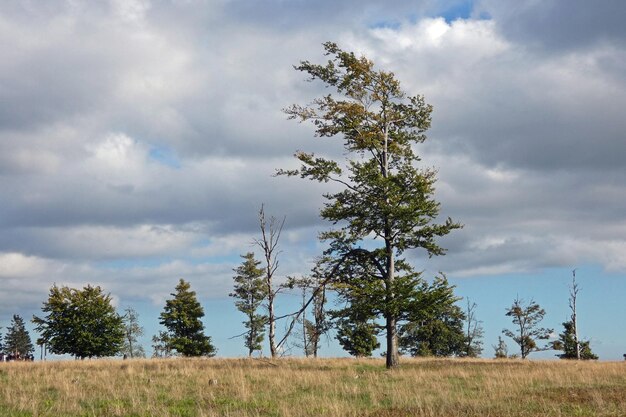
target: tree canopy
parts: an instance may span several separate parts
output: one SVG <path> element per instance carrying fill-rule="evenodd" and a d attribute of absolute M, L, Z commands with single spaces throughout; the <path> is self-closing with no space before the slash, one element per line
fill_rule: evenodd
<path fill-rule="evenodd" d="M 46 314 L 42 317 L 33 316 L 34 327 L 41 335 L 41 340 L 45 342 L 49 351 L 56 354 L 69 354 L 79 358 L 103 357 L 116 355 L 122 349 L 124 338 L 124 327 L 122 319 L 111 303 L 111 298 L 109 294 L 105 294 L 99 286 L 94 287 L 89 284 L 81 290 L 67 287 L 59 287 L 55 285 L 50 290 L 49 299 L 43 304 L 42 311 Z"/>
<path fill-rule="evenodd" d="M 308 74 L 311 81 L 318 80 L 335 91 L 336 96 L 329 94 L 315 99 L 311 105 L 305 106 L 295 104 L 284 110 L 290 118 L 314 123 L 316 136 L 323 137 L 341 136 L 347 158 L 345 162 L 304 152 L 295 153 L 302 166 L 297 170 L 279 170 L 279 174 L 302 177 L 321 182 L 334 182 L 342 189 L 325 195 L 327 201 L 320 215 L 339 227 L 321 234 L 321 238 L 330 242 L 329 254 L 342 261 L 351 256 L 355 261 L 370 263 L 374 268 L 374 275 L 383 291 L 380 310 L 386 324 L 387 352 L 387 368 L 398 365 L 397 323 L 402 312 L 397 308 L 406 295 L 401 290 L 405 283 L 398 283 L 398 272 L 411 276 L 412 270 L 399 256 L 408 249 L 423 248 L 430 256 L 444 254 L 445 250 L 437 244 L 436 238 L 462 226 L 449 218 L 440 224 L 435 223 L 441 208 L 433 197 L 436 172 L 432 169 L 420 169 L 416 166 L 420 159 L 412 146 L 426 140 L 425 131 L 430 127 L 432 107 L 426 103 L 422 96 L 407 96 L 393 73 L 376 69 L 371 60 L 340 49 L 335 43 L 327 42 L 324 47 L 329 60 L 322 66 L 305 61 L 295 68 Z M 370 249 L 375 241 L 382 242 L 375 248 Z"/>

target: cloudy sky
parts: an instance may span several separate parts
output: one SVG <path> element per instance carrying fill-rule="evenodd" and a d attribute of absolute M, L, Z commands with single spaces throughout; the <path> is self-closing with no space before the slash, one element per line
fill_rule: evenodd
<path fill-rule="evenodd" d="M 425 165 L 439 168 L 437 194 L 443 213 L 463 222 L 466 227 L 441 241 L 449 255 L 428 261 L 421 253 L 410 254 L 417 268 L 430 275 L 443 270 L 458 287 L 458 293 L 478 303 L 487 333 L 485 356 L 506 322 L 504 310 L 516 296 L 539 301 L 549 312 L 545 324 L 558 329 L 567 316 L 567 288 L 573 268 L 579 268 L 582 333 L 605 359 L 619 359 L 626 350 L 626 335 L 609 324 L 626 316 L 626 127 L 626 3 L 620 0 L 424 1 L 191 0 L 23 1 L 7 0 L 0 3 L 0 326 L 6 326 L 14 312 L 29 317 L 38 311 L 52 284 L 79 286 L 92 282 L 110 291 L 119 307 L 132 306 L 139 309 L 149 337 L 158 329 L 158 312 L 180 277 L 189 280 L 205 306 L 207 330 L 224 356 L 244 355 L 242 343 L 227 338 L 239 332 L 241 318 L 226 295 L 232 287 L 232 271 L 258 234 L 257 211 L 263 202 L 267 212 L 286 219 L 280 275 L 306 273 L 322 248 L 315 238 L 327 225 L 317 216 L 325 187 L 293 179 L 272 177 L 275 169 L 294 166 L 293 152 L 300 149 L 341 156 L 340 140 L 314 140 L 311 127 L 288 121 L 280 110 L 292 103 L 306 103 L 325 91 L 321 85 L 308 83 L 292 66 L 302 60 L 323 61 L 321 44 L 329 39 L 395 73 L 408 93 L 421 94 L 435 107 L 429 140 L 418 149 Z"/>

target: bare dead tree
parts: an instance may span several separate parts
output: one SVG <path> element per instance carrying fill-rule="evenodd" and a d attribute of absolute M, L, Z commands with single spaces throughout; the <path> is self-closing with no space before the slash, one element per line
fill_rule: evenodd
<path fill-rule="evenodd" d="M 261 233 L 261 238 L 254 241 L 263 251 L 265 262 L 265 284 L 267 288 L 267 305 L 268 315 L 267 319 L 268 327 L 268 336 L 270 347 L 270 352 L 272 359 L 277 356 L 280 345 L 276 343 L 276 333 L 275 298 L 282 288 L 274 283 L 274 275 L 279 266 L 278 256 L 280 252 L 278 248 L 280 237 L 285 221 L 285 216 L 280 222 L 273 216 L 269 218 L 269 223 L 265 216 L 263 204 L 259 211 L 259 221 Z"/>
<path fill-rule="evenodd" d="M 570 292 L 569 305 L 571 312 L 571 320 L 573 327 L 573 334 L 576 351 L 576 359 L 579 360 L 581 359 L 581 352 L 579 340 L 578 336 L 577 319 L 577 312 L 576 307 L 577 299 L 577 295 L 580 289 L 576 281 L 576 268 L 572 272 L 572 284 L 570 288 Z"/>

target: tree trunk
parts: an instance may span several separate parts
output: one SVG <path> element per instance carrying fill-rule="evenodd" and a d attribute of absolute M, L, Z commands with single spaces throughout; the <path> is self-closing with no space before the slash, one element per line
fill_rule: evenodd
<path fill-rule="evenodd" d="M 385 313 L 387 350 L 386 355 L 386 367 L 389 369 L 399 366 L 399 359 L 397 335 L 397 322 L 395 312 L 389 307 L 395 305 L 395 295 L 393 290 L 393 286 L 395 277 L 395 266 L 393 240 L 391 227 L 388 219 L 385 219 L 384 232 L 386 259 L 386 268 L 387 276 L 385 277 L 386 297 L 386 301 L 387 309 Z M 389 178 L 388 146 L 389 138 L 387 125 L 384 126 L 383 137 L 384 141 L 383 146 L 382 160 L 383 164 L 381 173 L 384 178 Z M 386 203 L 389 204 L 389 199 L 386 195 Z"/>
<path fill-rule="evenodd" d="M 269 294 L 268 295 L 268 325 L 269 327 L 268 332 L 268 336 L 270 347 L 270 353 L 272 358 L 275 358 L 277 355 L 277 350 L 275 342 L 275 324 L 274 301 L 274 295 L 272 291 L 271 281 L 268 281 Z"/>
<path fill-rule="evenodd" d="M 249 357 L 253 357 L 252 356 L 254 350 L 254 346 L 253 344 L 256 337 L 256 333 L 253 328 L 254 318 L 254 312 L 250 313 L 248 317 L 250 325 L 250 330 L 247 336 L 248 337 L 248 341 Z"/>

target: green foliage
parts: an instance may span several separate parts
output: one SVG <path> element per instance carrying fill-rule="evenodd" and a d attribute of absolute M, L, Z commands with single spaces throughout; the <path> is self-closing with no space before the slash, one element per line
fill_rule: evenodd
<path fill-rule="evenodd" d="M 109 294 L 104 294 L 99 286 L 93 287 L 88 285 L 81 290 L 53 285 L 51 289 L 48 300 L 43 304 L 42 311 L 47 314 L 42 318 L 34 316 L 33 321 L 36 325 L 36 329 L 41 335 L 41 340 L 45 342 L 49 351 L 58 354 L 69 354 L 79 358 L 103 357 L 116 355 L 122 348 L 124 337 L 124 328 L 122 319 L 111 304 L 111 298 Z"/>
<path fill-rule="evenodd" d="M 264 339 L 264 331 L 267 320 L 267 315 L 257 314 L 257 310 L 266 298 L 268 293 L 268 289 L 264 280 L 265 270 L 258 267 L 261 262 L 256 260 L 251 252 L 241 256 L 243 260 L 242 264 L 233 271 L 237 274 L 233 278 L 235 283 L 233 292 L 229 295 L 237 299 L 235 303 L 236 308 L 246 315 L 247 320 L 243 322 L 248 331 L 245 335 L 244 344 L 248 349 L 250 357 L 255 350 L 262 350 L 261 344 Z"/>
<path fill-rule="evenodd" d="M 144 332 L 143 328 L 139 323 L 139 314 L 132 308 L 129 307 L 124 310 L 125 313 L 123 317 L 124 323 L 125 336 L 124 345 L 122 351 L 123 354 L 131 358 L 145 357 L 145 352 L 143 346 L 140 345 L 137 338 L 142 336 Z"/>
<path fill-rule="evenodd" d="M 182 279 L 180 279 L 179 283 L 175 288 L 176 292 L 171 294 L 173 298 L 166 301 L 166 304 L 163 311 L 160 315 L 160 324 L 164 325 L 168 331 L 168 346 L 184 356 L 215 356 L 216 350 L 211 343 L 211 338 L 203 334 L 204 326 L 200 319 L 204 316 L 204 311 L 197 299 L 195 291 L 190 291 L 190 284 Z"/>
<path fill-rule="evenodd" d="M 545 310 L 532 300 L 525 306 L 523 300 L 516 298 L 511 307 L 507 309 L 506 316 L 512 317 L 513 324 L 517 326 L 515 331 L 504 329 L 502 333 L 511 338 L 520 346 L 520 355 L 523 360 L 531 353 L 535 351 L 545 350 L 547 348 L 536 345 L 538 340 L 547 340 L 552 332 L 552 329 L 542 328 L 538 327 L 546 314 Z"/>
<path fill-rule="evenodd" d="M 375 349 L 380 347 L 377 337 L 380 331 L 379 326 L 375 322 L 379 306 L 374 301 L 376 292 L 383 296 L 383 291 L 380 280 L 369 280 L 358 276 L 341 283 L 335 283 L 334 288 L 337 292 L 340 301 L 344 302 L 344 308 L 330 312 L 337 330 L 336 337 L 343 349 L 352 355 L 358 357 L 369 357 Z"/>
<path fill-rule="evenodd" d="M 358 357 L 370 357 L 375 349 L 379 348 L 380 344 L 377 339 L 378 327 L 370 321 L 362 321 L 354 317 L 339 318 L 336 323 L 337 333 L 336 337 L 343 349 L 353 356 Z"/>
<path fill-rule="evenodd" d="M 445 276 L 435 277 L 433 284 L 422 282 L 417 296 L 408 315 L 408 321 L 401 326 L 400 346 L 402 350 L 414 356 L 430 356 L 445 357 L 463 354 L 466 339 L 463 328 L 466 315 L 456 303 L 461 298 L 454 296 L 454 286 L 449 284 Z"/>
<path fill-rule="evenodd" d="M 423 248 L 430 255 L 441 255 L 446 251 L 436 243 L 436 238 L 462 226 L 448 218 L 442 225 L 433 223 L 439 212 L 439 204 L 433 198 L 436 176 L 434 170 L 416 168 L 419 158 L 413 151 L 413 145 L 426 139 L 424 133 L 430 126 L 432 107 L 420 96 L 407 97 L 393 73 L 375 69 L 371 60 L 342 50 L 333 42 L 323 44 L 329 59 L 325 65 L 316 65 L 304 60 L 296 69 L 308 73 L 311 80 L 319 80 L 336 91 L 337 98 L 330 94 L 316 99 L 311 106 L 293 105 L 285 110 L 291 119 L 313 122 L 318 137 L 342 136 L 348 159 L 345 164 L 304 152 L 295 154 L 302 164 L 297 170 L 279 170 L 278 174 L 301 177 L 321 182 L 336 182 L 342 190 L 325 195 L 327 202 L 321 212 L 322 217 L 340 227 L 320 235 L 331 243 L 328 253 L 341 262 L 349 258 L 375 266 L 375 277 L 381 281 L 384 291 L 379 301 L 384 305 L 376 308 L 386 320 L 387 334 L 387 367 L 397 366 L 398 357 L 396 328 L 401 306 L 410 295 L 396 291 L 397 256 L 410 249 Z M 370 248 L 373 240 L 382 242 L 377 249 L 366 250 L 359 247 L 367 241 Z M 410 275 L 410 268 L 404 264 L 404 270 Z M 377 293 L 381 286 L 374 286 Z"/>
<path fill-rule="evenodd" d="M 4 338 L 4 347 L 7 353 L 19 354 L 19 356 L 23 358 L 35 351 L 29 334 L 25 327 L 25 323 L 21 316 L 17 315 L 13 315 L 11 325 L 7 328 L 7 332 Z"/>
<path fill-rule="evenodd" d="M 564 352 L 558 356 L 562 359 L 577 359 L 577 354 L 574 325 L 572 321 L 569 321 L 562 323 L 564 328 L 563 332 L 559 334 L 559 339 L 551 343 L 552 349 Z M 590 345 L 590 341 L 579 341 L 580 359 L 585 360 L 595 360 L 599 358 L 591 350 Z"/>

